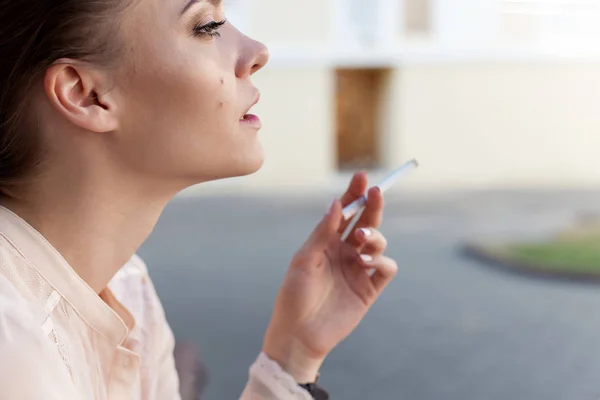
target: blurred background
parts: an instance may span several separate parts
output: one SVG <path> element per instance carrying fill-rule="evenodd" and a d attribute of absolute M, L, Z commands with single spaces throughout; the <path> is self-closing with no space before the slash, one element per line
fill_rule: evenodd
<path fill-rule="evenodd" d="M 262 92 L 261 102 L 253 110 L 264 122 L 260 136 L 268 157 L 262 170 L 251 177 L 231 179 L 191 188 L 168 206 L 155 231 L 139 252 L 147 262 L 178 341 L 194 342 L 210 375 L 203 399 L 238 399 L 247 379 L 248 368 L 257 356 L 276 292 L 292 255 L 318 221 L 333 196 L 340 194 L 354 170 L 365 169 L 373 180 L 414 157 L 422 166 L 386 194 L 386 215 L 382 230 L 389 238 L 389 253 L 401 264 L 398 276 L 355 333 L 334 350 L 322 370 L 322 384 L 338 399 L 576 400 L 600 398 L 600 228 L 597 222 L 600 211 L 600 0 L 225 0 L 228 18 L 247 34 L 269 46 L 272 60 L 253 80 Z"/>

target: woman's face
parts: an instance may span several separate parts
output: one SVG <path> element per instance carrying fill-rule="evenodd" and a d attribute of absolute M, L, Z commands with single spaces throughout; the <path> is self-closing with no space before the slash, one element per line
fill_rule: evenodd
<path fill-rule="evenodd" d="M 124 44 L 123 60 L 116 72 L 114 91 L 118 102 L 119 128 L 111 142 L 111 150 L 119 157 L 119 162 L 135 172 L 166 179 L 179 180 L 187 185 L 218 179 L 249 174 L 258 170 L 263 162 L 263 151 L 257 137 L 261 121 L 248 114 L 259 98 L 259 92 L 250 80 L 253 74 L 268 62 L 268 50 L 261 44 L 243 35 L 228 22 L 218 26 L 226 17 L 220 0 L 137 0 L 126 12 L 119 37 Z"/>

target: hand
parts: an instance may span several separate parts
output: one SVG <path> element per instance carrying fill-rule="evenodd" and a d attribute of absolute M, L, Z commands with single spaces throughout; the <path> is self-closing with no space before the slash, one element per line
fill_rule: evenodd
<path fill-rule="evenodd" d="M 353 331 L 397 272 L 397 265 L 392 259 L 382 256 L 387 245 L 385 237 L 377 230 L 381 222 L 383 210 L 383 196 L 378 188 L 370 188 L 366 208 L 355 229 L 345 242 L 341 242 L 341 236 L 349 221 L 343 221 L 341 211 L 343 207 L 366 193 L 367 179 L 365 173 L 356 173 L 341 200 L 334 200 L 328 211 L 307 240 L 294 256 L 276 300 L 272 318 L 265 337 L 263 351 L 300 383 L 314 382 L 321 365 L 328 353 Z"/>

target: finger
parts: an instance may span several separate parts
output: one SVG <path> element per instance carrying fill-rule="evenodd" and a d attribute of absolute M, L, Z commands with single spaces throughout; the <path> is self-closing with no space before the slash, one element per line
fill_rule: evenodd
<path fill-rule="evenodd" d="M 368 179 L 366 174 L 363 170 L 354 174 L 352 179 L 346 191 L 342 196 L 340 200 L 343 208 L 344 207 L 356 200 L 365 194 L 367 190 L 368 184 Z"/>
<path fill-rule="evenodd" d="M 376 228 L 380 226 L 383 216 L 384 201 L 382 191 L 377 187 L 372 187 L 368 193 L 368 197 L 365 209 L 357 223 L 355 228 L 370 227 Z M 360 250 L 361 243 L 357 239 L 355 235 L 351 235 L 346 242 Z M 349 221 L 345 221 L 341 227 L 341 231 L 345 230 Z"/>
<path fill-rule="evenodd" d="M 354 233 L 356 239 L 360 247 L 362 248 L 361 253 L 363 254 L 367 254 L 374 257 L 383 254 L 387 246 L 387 240 L 385 236 L 378 230 L 374 228 L 358 228 Z"/>
<path fill-rule="evenodd" d="M 382 292 L 385 287 L 390 283 L 397 273 L 398 269 L 397 263 L 391 258 L 383 256 L 374 257 L 364 254 L 359 257 L 359 264 L 366 269 L 373 269 L 374 271 L 371 277 L 371 281 L 375 290 L 378 294 Z"/>
<path fill-rule="evenodd" d="M 332 240 L 337 237 L 342 218 L 341 212 L 342 208 L 339 199 L 334 199 L 329 208 L 319 223 L 315 228 L 304 244 L 303 249 L 310 252 L 320 252 L 324 250 Z"/>
<path fill-rule="evenodd" d="M 384 199 L 383 194 L 378 187 L 374 187 L 369 190 L 368 195 L 365 212 L 359 222 L 359 226 L 361 227 L 365 226 L 370 227 L 379 227 L 381 223 L 383 215 L 384 203 Z"/>

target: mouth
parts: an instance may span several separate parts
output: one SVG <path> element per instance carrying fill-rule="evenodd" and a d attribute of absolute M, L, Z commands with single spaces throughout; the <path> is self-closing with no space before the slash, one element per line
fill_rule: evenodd
<path fill-rule="evenodd" d="M 260 121 L 259 117 L 251 113 L 252 108 L 259 102 L 260 98 L 260 93 L 258 93 L 255 98 L 253 102 L 246 112 L 245 111 L 244 115 L 238 120 L 243 123 L 258 126 L 260 129 Z"/>
<path fill-rule="evenodd" d="M 257 94 L 252 103 L 248 108 L 244 114 L 240 117 L 240 121 L 243 121 L 248 115 L 252 115 L 250 112 L 255 105 L 259 102 L 260 98 L 260 94 L 261 93 Z"/>
<path fill-rule="evenodd" d="M 257 116 L 253 114 L 247 113 L 238 121 L 242 122 L 247 121 Z"/>

